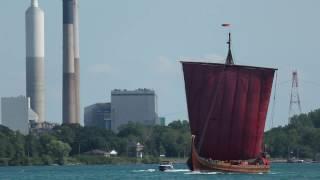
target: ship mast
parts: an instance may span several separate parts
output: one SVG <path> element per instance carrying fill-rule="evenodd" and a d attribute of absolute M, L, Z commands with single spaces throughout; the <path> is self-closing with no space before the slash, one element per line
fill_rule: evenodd
<path fill-rule="evenodd" d="M 228 53 L 225 64 L 231 65 L 235 64 L 234 63 L 231 50 L 231 34 L 229 31 L 229 39 L 227 43 L 228 45 Z"/>
<path fill-rule="evenodd" d="M 225 64 L 229 65 L 233 65 L 234 63 L 231 50 L 231 34 L 229 31 L 228 37 L 229 35 L 228 43 L 227 41 L 228 47 L 228 55 L 227 55 Z M 207 128 L 209 121 L 209 115 L 206 119 L 205 124 L 203 131 L 204 132 L 200 137 L 198 148 L 197 147 L 198 152 L 200 152 L 204 141 L 204 137 L 206 133 Z M 215 108 L 212 107 L 215 105 L 211 104 L 210 107 L 210 112 Z M 231 26 L 228 24 L 224 24 L 221 26 Z M 213 98 L 216 99 L 216 97 Z M 212 113 L 210 113 L 208 113 L 210 114 Z"/>

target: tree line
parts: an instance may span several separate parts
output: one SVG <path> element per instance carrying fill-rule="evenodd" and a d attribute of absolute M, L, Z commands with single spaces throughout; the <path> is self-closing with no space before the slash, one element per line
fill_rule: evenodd
<path fill-rule="evenodd" d="M 160 155 L 164 155 L 168 157 L 184 157 L 188 156 L 190 149 L 190 136 L 189 125 L 187 121 L 182 121 L 178 120 L 171 123 L 167 126 L 147 126 L 137 123 L 129 123 L 120 127 L 118 133 L 105 129 L 93 127 L 82 127 L 78 125 L 67 125 L 57 126 L 49 132 L 36 134 L 32 133 L 25 135 L 11 130 L 4 126 L 0 126 L 0 164 L 5 165 L 39 165 L 64 164 L 69 162 L 82 163 L 94 163 L 102 158 L 97 158 L 85 156 L 84 153 L 96 149 L 107 151 L 116 150 L 120 157 L 135 157 L 135 146 L 137 142 L 141 143 L 144 147 L 143 152 L 146 158 L 150 157 L 154 160 L 158 161 Z M 104 164 L 110 160 L 104 159 Z"/>
<path fill-rule="evenodd" d="M 278 158 L 291 158 L 293 157 L 307 159 L 320 160 L 320 108 L 311 112 L 294 116 L 290 119 L 290 123 L 286 126 L 274 128 L 270 130 L 265 133 L 265 143 L 267 150 L 271 157 Z"/>
<path fill-rule="evenodd" d="M 103 163 L 136 162 L 136 158 L 128 159 L 110 159 L 85 156 L 84 153 L 95 149 L 107 151 L 116 150 L 120 157 L 131 157 L 135 156 L 135 144 L 138 142 L 144 146 L 144 157 L 143 162 L 152 162 L 159 161 L 159 156 L 164 155 L 167 157 L 187 157 L 190 153 L 190 129 L 188 121 L 182 121 L 178 120 L 171 123 L 167 126 L 147 126 L 137 123 L 130 123 L 120 127 L 118 133 L 104 129 L 92 127 L 82 127 L 78 125 L 64 125 L 55 127 L 52 131 L 44 133 L 23 135 L 21 133 L 12 131 L 6 127 L 0 125 L 0 165 L 37 165 L 64 164 L 69 162 L 80 163 Z M 265 132 L 264 141 L 267 151 L 272 158 L 287 158 L 291 156 L 307 159 L 320 160 L 320 109 L 319 109 L 306 114 L 302 114 L 292 117 L 289 124 L 282 127 L 280 126 Z"/>

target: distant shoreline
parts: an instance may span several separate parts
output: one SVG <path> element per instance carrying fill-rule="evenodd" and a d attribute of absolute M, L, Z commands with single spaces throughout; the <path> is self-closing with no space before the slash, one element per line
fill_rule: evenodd
<path fill-rule="evenodd" d="M 15 163 L 5 158 L 0 159 L 0 167 L 11 166 L 63 166 L 84 165 L 121 165 L 142 164 L 157 164 L 161 162 L 162 161 L 170 161 L 174 163 L 181 164 L 186 163 L 187 159 L 185 158 L 162 158 L 150 156 L 144 156 L 142 159 L 134 157 L 113 157 L 95 156 L 81 155 L 79 156 L 67 157 L 63 159 L 62 163 L 57 163 L 57 161 L 53 161 L 50 163 L 42 161 L 37 161 L 37 158 L 30 158 L 23 163 Z"/>
<path fill-rule="evenodd" d="M 288 160 L 286 159 L 280 158 L 276 158 L 272 159 L 271 157 L 270 162 L 273 163 L 288 163 Z M 300 159 L 305 161 L 301 163 L 320 163 L 320 161 L 314 161 L 310 159 Z M 295 162 L 298 163 L 300 162 Z"/>
<path fill-rule="evenodd" d="M 67 158 L 65 163 L 63 164 L 52 163 L 50 164 L 45 164 L 41 163 L 37 164 L 30 163 L 26 164 L 18 164 L 2 163 L 1 162 L 0 167 L 15 166 L 80 166 L 101 165 L 118 165 L 149 164 L 157 164 L 161 162 L 159 161 L 170 161 L 174 163 L 175 164 L 182 164 L 186 163 L 187 159 L 188 158 L 163 158 L 149 157 L 147 156 L 146 158 L 140 159 L 133 157 L 113 157 L 109 158 L 97 156 L 87 157 L 89 156 L 81 156 L 80 158 L 78 157 L 71 157 Z M 288 163 L 287 159 L 279 158 L 271 158 L 270 161 L 272 163 Z M 303 164 L 304 163 L 320 163 L 320 161 L 313 161 L 309 159 L 308 160 L 304 160 Z M 101 160 L 97 162 L 97 158 Z"/>

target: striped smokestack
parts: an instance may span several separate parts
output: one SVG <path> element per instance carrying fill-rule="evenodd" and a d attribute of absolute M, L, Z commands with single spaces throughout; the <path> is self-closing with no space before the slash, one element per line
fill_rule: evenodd
<path fill-rule="evenodd" d="M 75 0 L 63 0 L 63 110 L 62 108 L 63 114 L 63 124 L 73 124 L 78 123 L 76 119 L 76 93 L 75 87 L 76 89 L 75 82 L 75 65 L 74 41 L 75 37 L 74 32 L 75 28 L 74 23 L 74 10 Z"/>
<path fill-rule="evenodd" d="M 25 17 L 26 27 L 26 96 L 30 99 L 30 103 L 32 110 L 36 112 L 38 116 L 38 122 L 45 122 L 45 80 L 44 73 L 45 69 L 44 64 L 44 13 L 39 7 L 38 0 L 31 0 L 31 6 L 27 9 Z"/>
<path fill-rule="evenodd" d="M 74 9 L 74 52 L 75 60 L 74 58 L 75 68 L 75 98 L 76 108 L 75 112 L 76 114 L 75 116 L 77 123 L 80 123 L 80 66 L 79 59 L 80 61 L 79 48 L 79 12 L 78 14 L 79 7 L 78 0 L 75 0 Z"/>

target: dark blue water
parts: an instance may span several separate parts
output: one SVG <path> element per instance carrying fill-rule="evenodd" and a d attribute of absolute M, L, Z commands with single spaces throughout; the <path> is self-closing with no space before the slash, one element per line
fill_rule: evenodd
<path fill-rule="evenodd" d="M 151 179 L 155 180 L 162 179 L 166 180 L 173 179 L 177 180 L 182 179 L 209 179 L 235 179 L 239 180 L 246 179 L 270 179 L 274 180 L 281 179 L 286 179 L 290 180 L 295 179 L 320 179 L 320 164 L 272 164 L 271 172 L 267 174 L 249 174 L 227 173 L 212 172 L 208 173 L 190 172 L 184 164 L 175 165 L 175 170 L 168 172 L 158 172 L 156 163 L 153 165 L 122 165 L 90 166 L 57 166 L 25 167 L 0 167 L 0 180 L 65 180 L 63 179 L 72 180 L 93 180 L 116 179 L 137 179 L 141 180 L 146 179 Z"/>

